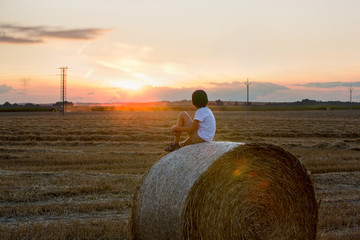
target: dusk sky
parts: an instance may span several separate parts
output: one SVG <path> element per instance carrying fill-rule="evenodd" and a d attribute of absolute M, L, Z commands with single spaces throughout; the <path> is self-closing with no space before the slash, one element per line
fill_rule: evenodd
<path fill-rule="evenodd" d="M 60 1 L 46 0 L 0 0 L 0 105 L 7 101 L 14 103 L 53 103 L 60 100 L 60 66 L 68 66 L 68 100 L 74 102 L 102 102 L 153 101 L 190 99 L 192 91 L 200 88 L 207 91 L 210 99 L 246 101 L 246 79 L 250 80 L 250 100 L 266 102 L 289 101 L 300 101 L 304 99 L 349 101 L 349 86 L 353 87 L 353 101 L 360 102 L 360 0 L 323 0 L 303 1 L 281 0 L 185 0 L 178 1 L 166 0 L 64 0 Z"/>

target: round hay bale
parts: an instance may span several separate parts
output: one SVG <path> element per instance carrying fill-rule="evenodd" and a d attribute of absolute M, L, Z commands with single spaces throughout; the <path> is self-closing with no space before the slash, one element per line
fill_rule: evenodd
<path fill-rule="evenodd" d="M 131 231 L 134 239 L 315 239 L 317 230 L 318 210 L 312 183 L 306 169 L 297 158 L 279 147 L 267 144 L 249 144 L 226 142 L 211 142 L 197 144 L 184 147 L 165 156 L 152 167 L 144 178 L 134 198 L 131 221 Z"/>

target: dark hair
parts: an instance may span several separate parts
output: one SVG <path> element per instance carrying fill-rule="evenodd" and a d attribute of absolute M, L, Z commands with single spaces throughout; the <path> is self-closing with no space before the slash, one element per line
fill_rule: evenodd
<path fill-rule="evenodd" d="M 197 90 L 193 92 L 192 97 L 192 103 L 195 107 L 199 108 L 206 107 L 208 103 L 208 98 L 206 92 L 203 90 Z"/>

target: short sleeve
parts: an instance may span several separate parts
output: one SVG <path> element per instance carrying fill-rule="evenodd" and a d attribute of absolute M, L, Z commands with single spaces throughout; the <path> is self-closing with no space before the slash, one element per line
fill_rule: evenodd
<path fill-rule="evenodd" d="M 204 120 L 205 116 L 204 112 L 202 111 L 202 107 L 201 109 L 198 109 L 195 114 L 194 120 L 197 120 L 201 122 Z"/>

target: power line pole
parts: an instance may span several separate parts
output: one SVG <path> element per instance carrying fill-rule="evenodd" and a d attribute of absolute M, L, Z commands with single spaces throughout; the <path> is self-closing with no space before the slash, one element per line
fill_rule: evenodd
<path fill-rule="evenodd" d="M 60 99 L 61 105 L 60 109 L 62 116 L 63 117 L 64 117 L 66 109 L 66 96 L 67 78 L 67 71 L 68 67 L 60 67 Z"/>
<path fill-rule="evenodd" d="M 246 104 L 247 108 L 247 116 L 249 113 L 249 87 L 251 83 L 252 82 L 249 82 L 248 78 L 247 81 L 243 83 L 247 86 L 247 102 Z"/>
<path fill-rule="evenodd" d="M 352 91 L 353 89 L 351 85 L 350 85 L 349 89 L 350 99 L 350 110 L 352 110 Z"/>

